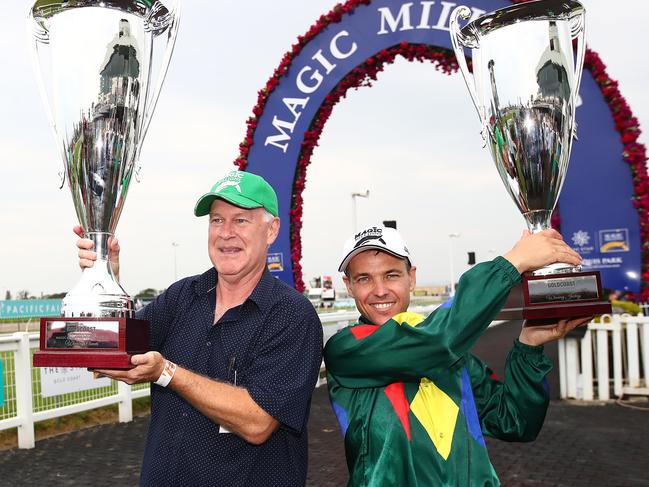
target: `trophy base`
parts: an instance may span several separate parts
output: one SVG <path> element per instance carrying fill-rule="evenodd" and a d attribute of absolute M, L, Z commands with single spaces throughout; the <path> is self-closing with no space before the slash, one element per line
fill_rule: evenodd
<path fill-rule="evenodd" d="M 512 289 L 506 302 L 496 319 L 501 320 L 523 319 L 527 321 L 527 326 L 535 326 L 544 325 L 554 322 L 558 319 L 569 319 L 611 313 L 611 306 L 610 302 L 603 300 L 600 277 L 598 272 L 581 272 L 579 273 L 566 273 L 540 276 L 524 275 L 522 281 Z"/>
<path fill-rule="evenodd" d="M 40 318 L 40 350 L 34 354 L 33 363 L 35 367 L 71 367 L 121 369 L 131 369 L 130 357 L 135 354 L 146 353 L 149 348 L 150 329 L 147 321 L 130 318 L 81 318 L 58 317 L 54 318 Z"/>

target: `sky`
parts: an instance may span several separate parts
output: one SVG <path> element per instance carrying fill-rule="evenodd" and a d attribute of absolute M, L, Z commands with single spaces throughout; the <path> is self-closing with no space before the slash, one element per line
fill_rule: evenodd
<path fill-rule="evenodd" d="M 352 231 L 352 193 L 369 191 L 369 198 L 356 198 L 358 226 L 394 219 L 409 245 L 421 284 L 449 283 L 452 262 L 455 275 L 467 269 L 466 252 L 474 251 L 479 262 L 507 252 L 524 229 L 524 220 L 507 194 L 479 135 L 480 125 L 460 74 L 449 76 L 436 72 L 430 65 L 398 61 L 383 72 L 373 87 L 349 92 L 347 98 L 336 106 L 313 155 L 304 196 L 303 261 L 305 280 L 320 274 L 336 275 L 342 244 Z M 174 279 L 202 272 L 211 266 L 207 253 L 207 220 L 193 217 L 194 203 L 214 182 L 231 169 L 258 93 L 293 42 L 337 2 L 325 0 L 293 1 L 185 0 L 178 40 L 162 92 L 141 152 L 141 182 L 132 184 L 117 230 L 122 247 L 122 285 L 132 295 L 145 288 L 165 289 Z M 1 7 L 0 52 L 3 64 L 0 86 L 0 176 L 3 182 L 0 198 L 0 297 L 26 289 L 35 296 L 70 290 L 79 277 L 72 227 L 77 222 L 68 187 L 58 190 L 58 176 L 62 163 L 35 83 L 25 26 L 26 12 L 33 2 L 12 0 Z M 643 35 L 637 27 L 649 21 L 649 4 L 643 0 L 583 0 L 588 15 L 587 42 L 600 56 L 643 127 L 649 126 L 649 68 Z M 448 129 L 461 119 L 462 130 Z M 644 133 L 639 140 L 647 146 L 649 139 Z M 343 286 L 339 276 L 334 285 Z"/>

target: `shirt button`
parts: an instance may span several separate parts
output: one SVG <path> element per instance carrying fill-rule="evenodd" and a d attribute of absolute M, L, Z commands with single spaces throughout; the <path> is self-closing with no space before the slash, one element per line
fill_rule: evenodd
<path fill-rule="evenodd" d="M 183 411 L 182 416 L 186 418 L 187 417 L 187 413 L 185 411 L 184 413 Z"/>
<path fill-rule="evenodd" d="M 212 342 L 211 344 L 211 341 L 207 341 L 206 344 L 208 347 L 211 346 Z"/>

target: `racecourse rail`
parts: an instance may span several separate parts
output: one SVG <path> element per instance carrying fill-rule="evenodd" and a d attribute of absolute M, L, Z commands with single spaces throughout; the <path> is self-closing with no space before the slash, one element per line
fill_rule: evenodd
<path fill-rule="evenodd" d="M 584 337 L 563 339 L 559 343 L 559 353 L 561 388 L 561 397 L 588 400 L 607 400 L 613 397 L 636 394 L 649 395 L 649 316 L 605 315 L 600 321 L 589 323 Z M 42 396 L 39 369 L 32 366 L 32 354 L 37 350 L 39 341 L 37 333 L 18 332 L 0 337 L 0 360 L 3 365 L 4 403 L 0 410 L 0 430 L 17 428 L 19 448 L 31 448 L 35 446 L 34 423 L 113 404 L 118 404 L 119 422 L 129 422 L 133 419 L 132 400 L 150 395 L 149 383 L 132 386 L 112 380 L 108 386 L 49 397 Z M 321 314 L 325 342 L 338 331 L 356 320 L 359 313 L 339 311 Z M 412 307 L 411 311 L 429 315 L 437 306 Z M 323 365 L 318 379 L 317 387 L 327 382 Z M 609 365 L 609 354 L 613 363 Z"/>

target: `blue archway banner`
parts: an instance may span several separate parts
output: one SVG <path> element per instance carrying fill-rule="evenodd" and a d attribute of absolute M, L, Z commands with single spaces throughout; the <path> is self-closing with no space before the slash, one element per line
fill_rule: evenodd
<path fill-rule="evenodd" d="M 324 106 L 331 111 L 331 96 L 363 83 L 358 82 L 374 63 L 391 62 L 395 53 L 401 55 L 414 46 L 426 46 L 442 51 L 448 50 L 447 61 L 441 68 L 448 72 L 456 71 L 449 35 L 450 14 L 459 3 L 426 1 L 350 0 L 323 17 L 287 54 L 264 90 L 260 91 L 260 102 L 253 111 L 254 115 L 248 122 L 249 131 L 241 147 L 241 157 L 235 162 L 243 169 L 261 175 L 277 190 L 283 229 L 269 254 L 269 268 L 280 278 L 301 290 L 303 286 L 300 265 L 301 194 L 304 186 L 304 173 L 324 121 L 315 122 Z M 609 107 L 592 75 L 585 71 L 580 92 L 583 103 L 577 109 L 579 141 L 574 144 L 568 175 L 560 200 L 562 230 L 566 238 L 586 259 L 587 268 L 602 271 L 603 286 L 639 292 L 642 272 L 641 239 L 638 211 L 633 205 L 634 189 L 632 174 L 622 156 L 624 147 L 611 117 Z M 473 19 L 487 12 L 510 5 L 508 1 L 488 0 L 470 0 L 463 3 L 471 8 Z M 427 59 L 437 62 L 432 53 Z"/>
<path fill-rule="evenodd" d="M 608 105 L 590 73 L 584 72 L 580 93 L 583 104 L 577 108 L 578 140 L 574 142 L 569 167 L 559 201 L 561 218 L 561 230 L 567 242 L 584 257 L 584 270 L 598 270 L 601 274 L 603 287 L 636 293 L 640 291 L 641 277 L 641 239 L 638 213 L 633 204 L 634 187 L 628 165 L 622 158 L 623 146 L 610 113 Z"/>

